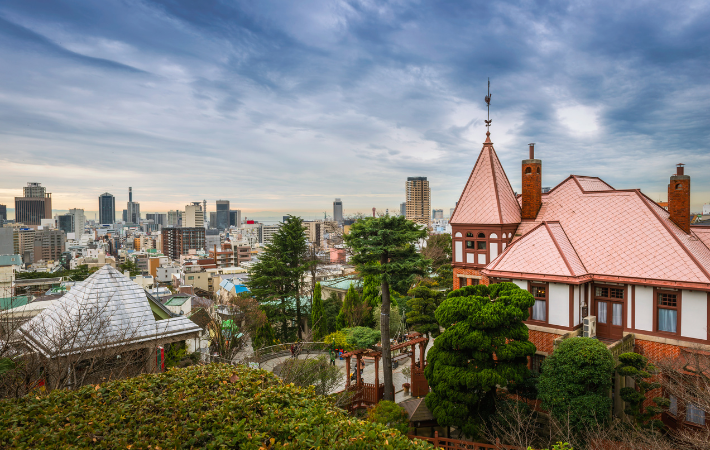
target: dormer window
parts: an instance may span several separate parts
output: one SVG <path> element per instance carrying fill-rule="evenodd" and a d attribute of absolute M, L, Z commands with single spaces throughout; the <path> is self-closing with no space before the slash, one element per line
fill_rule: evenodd
<path fill-rule="evenodd" d="M 480 238 L 486 239 L 485 238 L 485 234 L 483 233 L 479 233 L 477 237 Z"/>
<path fill-rule="evenodd" d="M 472 237 L 474 236 L 472 232 L 467 232 L 466 235 L 466 237 Z"/>

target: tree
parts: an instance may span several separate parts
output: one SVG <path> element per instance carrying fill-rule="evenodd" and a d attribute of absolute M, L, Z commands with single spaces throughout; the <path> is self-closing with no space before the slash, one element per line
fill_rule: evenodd
<path fill-rule="evenodd" d="M 428 338 L 439 336 L 440 327 L 434 313 L 445 297 L 443 292 L 436 291 L 424 286 L 419 286 L 410 290 L 407 294 L 412 298 L 407 301 L 409 311 L 407 314 L 407 324 L 411 326 L 414 330 L 424 335 Z"/>
<path fill-rule="evenodd" d="M 351 260 L 363 276 L 376 276 L 380 277 L 382 298 L 381 314 L 389 318 L 391 304 L 390 293 L 390 285 L 415 276 L 424 274 L 427 263 L 416 250 L 415 243 L 427 235 L 427 230 L 401 216 L 385 216 L 376 218 L 367 218 L 357 221 L 351 226 L 350 233 L 344 236 L 345 243 L 349 246 L 353 253 Z M 381 331 L 383 363 L 384 400 L 394 400 L 392 376 L 392 363 L 390 347 L 390 339 L 389 320 L 381 320 Z"/>
<path fill-rule="evenodd" d="M 356 349 L 365 349 L 373 347 L 380 339 L 380 331 L 365 327 L 354 327 L 347 330 L 347 343 Z"/>
<path fill-rule="evenodd" d="M 331 365 L 327 355 L 321 355 L 317 357 L 301 359 L 297 358 L 291 358 L 287 359 L 281 364 L 274 368 L 274 373 L 278 375 L 286 385 L 292 383 L 297 386 L 304 387 L 313 386 L 317 395 L 328 395 L 343 382 L 344 375 L 337 366 Z"/>
<path fill-rule="evenodd" d="M 426 397 L 427 406 L 441 426 L 457 426 L 465 436 L 477 437 L 496 411 L 497 388 L 524 381 L 527 371 L 528 357 L 535 353 L 535 347 L 528 339 L 528 330 L 523 321 L 528 318 L 528 312 L 535 302 L 531 294 L 512 283 L 500 283 L 489 286 L 484 285 L 468 286 L 451 292 L 436 310 L 435 318 L 446 329 L 434 342 L 434 346 L 429 352 L 425 375 L 432 391 Z"/>
<path fill-rule="evenodd" d="M 335 292 L 331 292 L 328 298 L 323 301 L 323 306 L 324 316 L 326 328 L 328 333 L 332 333 L 338 330 L 337 323 L 337 318 L 342 307 L 342 301 L 340 300 Z"/>
<path fill-rule="evenodd" d="M 281 335 L 283 342 L 288 342 L 291 338 L 288 324 L 289 320 L 295 320 L 298 339 L 302 339 L 303 324 L 300 298 L 303 274 L 307 272 L 311 263 L 308 257 L 308 248 L 301 218 L 289 215 L 287 220 L 274 235 L 270 244 L 266 246 L 258 261 L 250 268 L 250 279 L 246 283 L 255 298 L 261 302 L 266 301 L 274 305 L 265 308 L 270 321 L 281 322 Z M 289 308 L 289 298 L 294 300 L 295 305 L 294 309 Z"/>
<path fill-rule="evenodd" d="M 406 435 L 409 430 L 409 421 L 407 413 L 401 406 L 392 401 L 380 401 L 375 407 L 368 410 L 367 420 L 374 423 L 378 423 L 397 430 Z"/>
<path fill-rule="evenodd" d="M 338 323 L 339 329 L 346 327 L 356 327 L 361 325 L 365 316 L 367 315 L 368 308 L 362 301 L 360 296 L 351 283 L 345 297 L 340 314 L 338 316 Z"/>
<path fill-rule="evenodd" d="M 313 296 L 313 303 L 311 315 L 311 321 L 313 332 L 313 337 L 314 341 L 318 341 L 324 337 L 327 333 L 327 328 L 326 319 L 324 316 L 322 297 L 321 283 L 316 283 Z"/>
<path fill-rule="evenodd" d="M 542 405 L 560 422 L 568 421 L 572 429 L 590 429 L 597 425 L 607 423 L 611 414 L 612 402 L 608 395 L 611 389 L 615 363 L 611 353 L 604 343 L 597 340 L 583 337 L 574 337 L 563 340 L 555 351 L 543 363 L 538 385 L 538 398 L 542 401 Z"/>
<path fill-rule="evenodd" d="M 634 380 L 635 387 L 623 387 L 620 391 L 620 396 L 628 405 L 624 412 L 633 419 L 640 428 L 660 429 L 664 428 L 663 422 L 657 418 L 664 410 L 663 406 L 668 406 L 669 400 L 660 396 L 653 399 L 655 404 L 644 408 L 647 392 L 660 388 L 662 384 L 650 380 L 656 371 L 655 366 L 649 362 L 645 356 L 636 353 L 631 352 L 618 355 L 619 364 L 616 369 L 617 373 L 621 376 L 629 377 Z"/>
<path fill-rule="evenodd" d="M 134 260 L 129 258 L 123 263 L 119 265 L 119 269 L 123 274 L 127 271 L 129 272 L 131 277 L 133 277 L 141 274 L 141 272 L 135 263 Z M 87 268 L 88 270 L 88 265 Z"/>
<path fill-rule="evenodd" d="M 371 328 L 375 326 L 376 320 L 375 322 L 374 312 L 375 308 L 380 305 L 381 301 L 380 292 L 380 279 L 375 275 L 368 275 L 363 278 L 363 285 L 362 302 L 369 310 L 367 311 L 363 320 L 363 325 Z"/>
<path fill-rule="evenodd" d="M 274 331 L 269 322 L 265 320 L 264 324 L 257 328 L 252 341 L 252 346 L 254 350 L 255 350 L 277 344 Z"/>

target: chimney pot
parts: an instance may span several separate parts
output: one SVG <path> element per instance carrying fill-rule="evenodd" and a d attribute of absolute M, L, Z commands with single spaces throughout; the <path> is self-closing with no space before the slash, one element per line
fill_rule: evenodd
<path fill-rule="evenodd" d="M 529 146 L 529 159 L 535 159 L 534 156 L 534 149 L 535 143 L 530 143 Z"/>
<path fill-rule="evenodd" d="M 683 163 L 679 163 L 678 165 L 677 163 L 677 170 L 676 175 L 684 175 L 684 165 Z"/>

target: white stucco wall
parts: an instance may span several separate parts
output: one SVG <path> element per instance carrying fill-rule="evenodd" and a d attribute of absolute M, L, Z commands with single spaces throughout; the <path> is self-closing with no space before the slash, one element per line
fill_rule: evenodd
<path fill-rule="evenodd" d="M 634 313 L 632 304 L 631 299 L 632 286 L 627 284 L 625 294 L 627 314 L 627 322 L 626 327 L 630 329 L 632 328 L 632 318 Z"/>
<path fill-rule="evenodd" d="M 494 242 L 490 243 L 490 258 L 492 262 L 498 255 L 498 244 Z"/>
<path fill-rule="evenodd" d="M 682 305 L 681 318 L 681 324 L 680 328 L 681 336 L 705 340 L 708 337 L 707 332 L 708 323 L 707 322 L 707 301 L 708 297 L 706 292 L 683 290 L 681 301 Z"/>
<path fill-rule="evenodd" d="M 519 286 L 521 289 L 526 290 L 527 290 L 528 284 L 529 283 L 525 280 L 512 280 L 512 282 Z"/>
<path fill-rule="evenodd" d="M 581 321 L 580 317 L 581 293 L 581 286 L 577 285 L 578 286 L 574 286 L 574 293 L 573 308 L 574 306 L 573 312 L 574 322 L 573 326 L 578 325 Z"/>
<path fill-rule="evenodd" d="M 569 315 L 570 311 L 569 298 L 569 285 L 556 283 L 549 283 L 548 287 L 549 291 L 549 303 L 548 307 L 549 313 L 549 318 L 548 323 L 552 325 L 569 326 Z"/>
<path fill-rule="evenodd" d="M 653 331 L 653 288 L 645 286 L 636 286 L 635 291 L 635 328 L 638 330 Z"/>

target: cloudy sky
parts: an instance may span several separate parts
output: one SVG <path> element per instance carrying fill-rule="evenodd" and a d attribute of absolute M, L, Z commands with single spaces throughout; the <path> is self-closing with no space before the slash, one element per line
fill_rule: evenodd
<path fill-rule="evenodd" d="M 333 197 L 342 197 L 346 213 L 396 207 L 403 200 L 406 176 L 428 176 L 432 187 L 433 207 L 448 210 L 456 202 L 484 141 L 486 78 L 492 79 L 492 139 L 515 190 L 520 188 L 519 161 L 527 156 L 527 142 L 536 142 L 536 156 L 543 160 L 543 186 L 554 186 L 570 173 L 600 176 L 616 188 L 640 188 L 654 199 L 665 199 L 666 185 L 676 163 L 685 163 L 693 184 L 692 208 L 710 201 L 710 4 L 706 1 L 667 2 L 543 1 L 373 1 L 303 0 L 274 1 L 4 0 L 0 7 L 0 202 L 12 207 L 26 181 L 41 181 L 53 195 L 55 209 L 82 208 L 94 212 L 100 192 L 116 194 L 117 209 L 124 209 L 129 185 L 143 212 L 181 208 L 191 201 L 223 199 L 253 215 L 287 212 L 310 214 L 332 210 Z"/>

